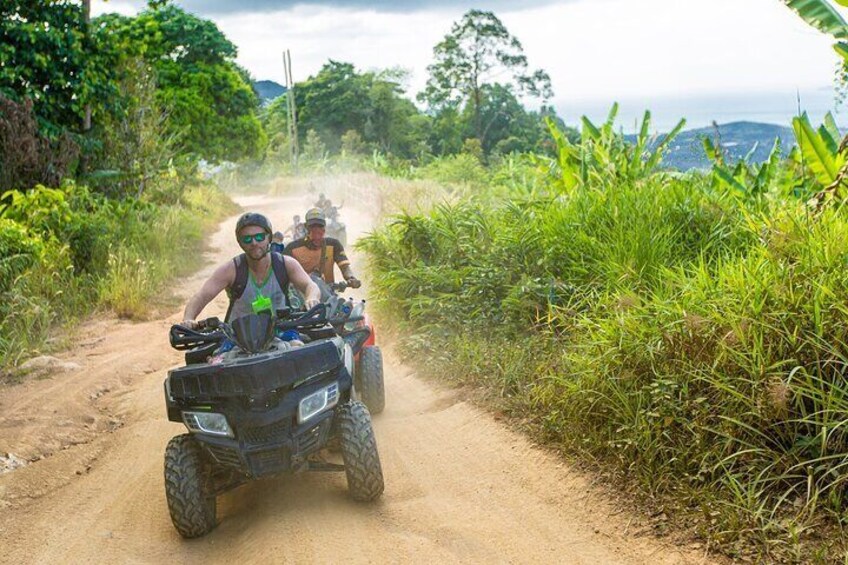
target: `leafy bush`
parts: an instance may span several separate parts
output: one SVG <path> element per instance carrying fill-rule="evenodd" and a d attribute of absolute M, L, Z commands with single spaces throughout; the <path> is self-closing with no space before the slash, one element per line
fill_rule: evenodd
<path fill-rule="evenodd" d="M 0 218 L 0 293 L 7 291 L 12 287 L 18 277 L 39 261 L 44 250 L 40 239 L 32 238 L 23 225 L 9 219 Z"/>
<path fill-rule="evenodd" d="M 477 187 L 483 186 L 488 178 L 488 174 L 477 156 L 467 153 L 459 153 L 459 154 L 436 158 L 421 169 L 420 176 L 449 184 L 465 184 Z"/>

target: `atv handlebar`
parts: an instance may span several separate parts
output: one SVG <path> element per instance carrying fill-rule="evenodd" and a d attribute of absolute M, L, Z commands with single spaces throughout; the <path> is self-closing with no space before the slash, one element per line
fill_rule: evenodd
<path fill-rule="evenodd" d="M 320 303 L 307 311 L 297 318 L 289 320 L 278 320 L 275 325 L 279 329 L 290 329 L 305 328 L 329 324 L 336 325 L 363 320 L 365 316 L 359 316 L 353 317 L 349 316 L 327 317 L 327 303 Z"/>
<path fill-rule="evenodd" d="M 232 330 L 230 325 L 216 317 L 211 317 L 197 322 L 196 327 L 192 328 L 179 324 L 172 325 L 169 334 L 170 345 L 177 350 L 187 350 L 214 343 L 219 343 L 232 336 Z M 327 305 L 322 303 L 315 306 L 295 319 L 275 319 L 275 328 L 281 330 L 314 328 L 327 325 L 336 326 L 350 322 L 356 322 L 364 320 L 364 316 L 348 316 L 326 317 Z"/>
<path fill-rule="evenodd" d="M 198 322 L 196 330 L 179 324 L 172 325 L 169 334 L 170 345 L 175 349 L 180 350 L 186 350 L 213 343 L 217 343 L 222 341 L 227 338 L 226 332 L 221 330 L 221 322 L 216 318 L 211 318 Z"/>
<path fill-rule="evenodd" d="M 203 330 L 208 329 L 213 330 L 219 328 L 221 323 L 220 319 L 216 317 L 211 317 L 197 322 L 197 330 Z"/>

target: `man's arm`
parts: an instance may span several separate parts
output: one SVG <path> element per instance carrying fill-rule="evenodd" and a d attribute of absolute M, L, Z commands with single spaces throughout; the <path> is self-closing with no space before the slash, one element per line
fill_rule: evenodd
<path fill-rule="evenodd" d="M 299 262 L 292 257 L 285 255 L 284 259 L 288 277 L 290 281 L 295 287 L 305 298 L 305 305 L 308 310 L 319 303 L 321 295 L 320 290 L 317 285 L 307 274 Z"/>
<path fill-rule="evenodd" d="M 218 267 L 200 289 L 189 301 L 186 307 L 184 315 L 184 325 L 192 325 L 197 317 L 203 309 L 210 302 L 222 291 L 228 287 L 234 282 L 236 273 L 235 265 L 232 260 Z"/>
<path fill-rule="evenodd" d="M 355 276 L 352 269 L 351 264 L 340 241 L 334 240 L 333 242 L 334 250 L 333 254 L 337 264 L 344 278 L 352 288 L 359 288 L 362 284 Z"/>

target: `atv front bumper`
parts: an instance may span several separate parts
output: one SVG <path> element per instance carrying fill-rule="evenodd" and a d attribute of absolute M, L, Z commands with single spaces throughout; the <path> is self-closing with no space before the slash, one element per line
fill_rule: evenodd
<path fill-rule="evenodd" d="M 334 411 L 331 410 L 298 427 L 292 427 L 290 418 L 264 426 L 247 428 L 239 432 L 239 439 L 215 437 L 202 434 L 194 434 L 196 438 L 216 462 L 223 466 L 253 478 L 305 469 L 308 455 L 321 449 L 327 442 L 333 426 Z"/>

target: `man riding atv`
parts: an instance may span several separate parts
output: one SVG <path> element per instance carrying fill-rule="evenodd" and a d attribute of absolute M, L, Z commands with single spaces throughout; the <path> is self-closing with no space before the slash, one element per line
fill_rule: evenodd
<path fill-rule="evenodd" d="M 346 245 L 346 225 L 340 221 L 339 212 L 340 206 L 336 206 L 332 204 L 331 200 L 321 193 L 314 206 L 323 213 L 325 222 L 325 227 L 327 234 L 331 237 L 340 241 L 342 245 Z"/>
<path fill-rule="evenodd" d="M 315 206 L 323 211 L 325 211 L 332 206 L 331 200 L 325 197 L 325 193 L 321 193 L 318 200 L 316 201 Z"/>
<path fill-rule="evenodd" d="M 263 215 L 249 212 L 238 220 L 236 234 L 244 253 L 219 267 L 186 307 L 185 322 L 172 326 L 169 335 L 171 346 L 185 353 L 186 365 L 170 370 L 163 386 L 168 420 L 184 424 L 186 431 L 170 439 L 164 453 L 165 494 L 172 523 L 182 537 L 193 538 L 207 534 L 217 526 L 217 497 L 241 485 L 259 478 L 307 471 L 344 472 L 352 499 L 370 503 L 384 492 L 384 480 L 369 410 L 382 411 L 385 401 L 381 356 L 363 313 L 365 303 L 332 295 L 320 303 L 321 290 L 294 258 L 267 251 L 273 228 Z M 194 322 L 203 308 L 222 290 L 227 288 L 231 303 L 224 322 L 211 318 Z M 290 281 L 306 298 L 306 311 L 289 309 L 286 293 Z M 341 282 L 332 291 L 347 286 Z"/>
<path fill-rule="evenodd" d="M 311 208 L 306 215 L 306 225 L 308 233 L 306 237 L 294 241 L 287 246 L 284 253 L 296 259 L 307 273 L 317 273 L 325 283 L 331 284 L 335 282 L 334 263 L 337 264 L 348 285 L 352 288 L 359 288 L 362 284 L 354 275 L 348 258 L 340 241 L 331 237 L 325 237 L 326 229 L 326 218 L 324 212 L 318 208 Z"/>
<path fill-rule="evenodd" d="M 301 220 L 300 215 L 294 215 L 292 225 L 283 232 L 283 235 L 290 235 L 293 240 L 301 239 L 307 235 L 305 224 Z"/>
<path fill-rule="evenodd" d="M 218 267 L 200 289 L 189 301 L 186 307 L 182 325 L 191 328 L 196 327 L 196 319 L 206 305 L 225 289 L 231 301 L 224 321 L 230 321 L 243 316 L 265 310 L 275 311 L 288 306 L 288 287 L 291 282 L 304 297 L 307 310 L 320 302 L 320 290 L 307 274 L 299 262 L 290 257 L 270 252 L 270 244 L 273 231 L 269 220 L 262 214 L 247 212 L 240 217 L 236 225 L 235 234 L 243 253 Z"/>

